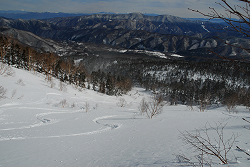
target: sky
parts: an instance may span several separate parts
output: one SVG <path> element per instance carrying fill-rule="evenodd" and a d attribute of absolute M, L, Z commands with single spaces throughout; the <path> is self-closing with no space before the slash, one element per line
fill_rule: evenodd
<path fill-rule="evenodd" d="M 0 0 L 0 10 L 22 10 L 30 12 L 53 12 L 76 13 L 96 13 L 100 12 L 123 13 L 127 13 L 138 12 L 145 13 L 164 14 L 168 14 L 186 18 L 196 18 L 203 16 L 187 9 L 190 8 L 197 10 L 198 9 L 206 13 L 210 11 L 208 7 L 214 7 L 219 11 L 223 12 L 221 7 L 214 2 L 221 2 L 221 0 Z M 238 0 L 227 0 L 227 2 L 234 5 L 234 4 L 238 3 Z"/>

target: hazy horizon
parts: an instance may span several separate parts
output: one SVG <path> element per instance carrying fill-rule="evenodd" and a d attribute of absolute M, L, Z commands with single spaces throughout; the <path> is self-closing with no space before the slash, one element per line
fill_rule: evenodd
<path fill-rule="evenodd" d="M 43 12 L 79 13 L 85 13 L 87 14 L 104 12 L 109 13 L 132 13 L 137 12 L 151 14 L 160 14 L 158 15 L 167 14 L 177 16 L 185 18 L 200 18 L 204 16 L 187 9 L 190 8 L 201 11 L 207 13 L 211 11 L 210 7 L 216 8 L 219 12 L 224 13 L 223 9 L 217 4 L 213 1 L 199 0 L 153 0 L 118 0 L 119 1 L 111 0 L 50 0 L 14 0 L 0 0 L 0 10 L 15 10 L 31 12 Z M 234 5 L 238 4 L 233 0 L 226 1 L 230 4 Z M 220 3 L 220 0 L 215 1 Z"/>

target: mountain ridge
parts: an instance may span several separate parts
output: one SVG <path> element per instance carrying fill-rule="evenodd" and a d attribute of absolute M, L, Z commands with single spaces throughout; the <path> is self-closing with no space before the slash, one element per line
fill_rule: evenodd
<path fill-rule="evenodd" d="M 172 16 L 147 16 L 140 13 L 132 13 L 130 14 L 98 14 L 86 16 L 59 18 L 44 20 L 26 20 L 20 19 L 14 20 L 12 19 L 0 18 L 0 27 L 9 27 L 31 32 L 44 38 L 48 38 L 59 41 L 67 41 L 84 42 L 122 47 L 128 49 L 156 51 L 174 53 L 181 53 L 188 57 L 200 55 L 202 57 L 211 56 L 211 53 L 206 50 L 209 49 L 214 51 L 223 56 L 236 56 L 238 55 L 249 56 L 249 54 L 227 45 L 218 39 L 211 37 L 215 34 L 221 35 L 223 40 L 228 40 L 230 45 L 238 46 L 242 44 L 248 46 L 248 39 L 231 37 L 218 31 L 212 31 L 209 25 L 219 25 L 206 22 L 191 21 Z"/>
<path fill-rule="evenodd" d="M 47 19 L 45 20 L 59 27 L 72 27 L 76 29 L 105 28 L 117 29 L 121 28 L 131 30 L 145 30 L 151 32 L 155 32 L 165 34 L 188 35 L 193 35 L 197 33 L 203 33 L 207 32 L 207 28 L 210 31 L 216 31 L 210 27 L 214 26 L 218 26 L 218 24 L 210 23 L 209 22 L 193 21 L 170 15 L 147 16 L 141 13 L 132 13 L 128 14 L 98 14 L 83 16 L 74 17 L 58 18 Z M 205 25 L 206 29 L 203 29 Z"/>

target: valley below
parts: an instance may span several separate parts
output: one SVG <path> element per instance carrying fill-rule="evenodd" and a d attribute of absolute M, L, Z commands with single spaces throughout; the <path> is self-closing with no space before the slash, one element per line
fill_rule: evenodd
<path fill-rule="evenodd" d="M 141 13 L 117 14 L 96 14 L 76 16 L 72 14 L 67 17 L 59 17 L 49 18 L 50 13 L 45 13 L 47 17 L 39 19 L 15 19 L 0 17 L 0 149 L 0 166 L 9 167 L 44 166 L 106 166 L 110 167 L 149 166 L 217 166 L 244 167 L 249 166 L 250 109 L 249 40 L 244 34 L 230 31 L 229 27 L 224 24 L 200 20 L 186 19 L 169 15 L 145 15 Z M 36 13 L 39 18 L 44 15 Z M 59 13 L 54 15 L 60 16 L 65 14 Z M 28 18 L 29 14 L 21 16 Z"/>

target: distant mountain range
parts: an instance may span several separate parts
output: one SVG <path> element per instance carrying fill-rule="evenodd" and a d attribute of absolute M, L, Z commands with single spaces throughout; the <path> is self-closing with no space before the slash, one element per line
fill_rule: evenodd
<path fill-rule="evenodd" d="M 58 12 L 60 13 L 50 12 L 34 12 L 18 11 L 6 11 L 0 10 L 0 16 L 3 17 L 13 19 L 23 19 L 27 20 L 34 19 L 45 19 L 57 17 L 70 17 L 86 15 L 87 14 L 79 13 L 64 13 Z"/>
<path fill-rule="evenodd" d="M 0 10 L 0 14 L 5 14 L 18 13 L 16 14 L 21 13 L 27 13 L 27 11 L 21 10 Z"/>
<path fill-rule="evenodd" d="M 27 20 L 34 19 L 48 19 L 58 17 L 68 17 L 83 16 L 97 14 L 118 14 L 116 13 L 105 12 L 93 13 L 72 13 L 54 12 L 29 12 L 21 10 L 0 10 L 0 17 L 3 17 L 13 19 L 23 19 Z M 209 21 L 215 23 L 222 23 L 224 22 L 218 19 L 214 19 L 210 20 L 205 18 L 183 18 L 185 19 L 193 21 L 197 21 L 197 20 L 201 21 L 205 21 L 205 22 Z M 149 16 L 159 16 L 159 14 L 149 13 L 143 13 L 144 15 Z"/>
<path fill-rule="evenodd" d="M 12 19 L 2 18 L 0 26 L 5 26 L 32 32 L 36 34 L 37 29 L 50 30 L 48 29 L 54 30 L 58 28 L 64 28 L 76 30 L 87 29 L 98 29 L 102 28 L 109 29 L 116 29 L 137 30 L 141 30 L 156 33 L 164 34 L 187 35 L 194 35 L 198 33 L 219 32 L 213 28 L 215 27 L 219 28 L 217 24 L 212 23 L 208 22 L 186 20 L 179 17 L 168 15 L 149 16 L 139 13 L 133 13 L 129 14 L 97 14 L 80 16 L 72 17 L 57 17 L 49 19 L 43 20 L 36 20 Z"/>
<path fill-rule="evenodd" d="M 0 17 L 3 17 L 13 19 L 23 19 L 27 20 L 34 19 L 46 19 L 58 17 L 70 17 L 81 16 L 97 14 L 117 14 L 115 13 L 106 12 L 92 13 L 72 13 L 54 12 L 30 12 L 19 10 L 0 10 Z M 152 16 L 158 16 L 158 14 L 148 13 L 144 13 L 145 15 Z"/>
<path fill-rule="evenodd" d="M 138 13 L 131 13 L 129 14 L 98 14 L 70 17 L 58 17 L 42 20 L 34 20 L 14 19 L 0 18 L 0 27 L 4 27 L 1 32 L 7 32 L 7 28 L 12 28 L 30 32 L 40 37 L 52 39 L 58 41 L 66 41 L 85 42 L 97 44 L 104 44 L 108 46 L 116 46 L 128 49 L 156 51 L 164 53 L 176 53 L 188 57 L 213 57 L 207 49 L 212 50 L 223 56 L 237 57 L 237 55 L 248 56 L 248 53 L 243 52 L 238 48 L 234 48 L 224 43 L 220 40 L 213 37 L 217 35 L 220 39 L 225 40 L 232 45 L 238 46 L 243 45 L 249 48 L 249 41 L 238 34 L 231 33 L 216 29 L 226 29 L 226 25 L 197 20 L 193 21 L 170 15 L 163 15 L 151 16 Z M 8 32 L 16 32 L 12 30 L 8 30 Z M 54 50 L 49 48 L 46 50 Z"/>

